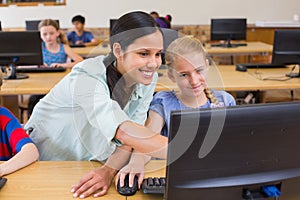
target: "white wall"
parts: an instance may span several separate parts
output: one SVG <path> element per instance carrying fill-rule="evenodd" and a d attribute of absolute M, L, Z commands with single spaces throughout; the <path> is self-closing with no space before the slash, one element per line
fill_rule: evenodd
<path fill-rule="evenodd" d="M 210 24 L 210 18 L 217 17 L 246 17 L 249 23 L 253 23 L 264 20 L 271 21 L 291 21 L 294 14 L 300 14 L 300 5 L 299 0 L 185 0 L 181 1 L 167 0 L 107 0 L 67 0 L 67 6 L 52 6 L 22 7 L 13 6 L 5 7 L 0 7 L 0 20 L 3 28 L 25 27 L 25 20 L 51 18 L 60 20 L 61 27 L 65 28 L 73 26 L 70 21 L 75 14 L 83 14 L 86 18 L 86 27 L 108 27 L 109 18 L 117 18 L 128 11 L 139 10 L 149 12 L 154 10 L 158 11 L 161 15 L 171 14 L 173 17 L 173 24 Z"/>

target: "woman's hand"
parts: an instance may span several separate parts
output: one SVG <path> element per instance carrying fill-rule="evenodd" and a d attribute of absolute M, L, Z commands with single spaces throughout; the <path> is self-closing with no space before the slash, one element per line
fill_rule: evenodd
<path fill-rule="evenodd" d="M 115 170 L 104 165 L 104 166 L 101 167 L 90 171 L 90 172 L 83 176 L 83 177 L 77 184 L 72 187 L 71 192 L 74 193 L 73 196 L 75 198 L 79 197 L 80 198 L 85 198 L 93 194 L 94 194 L 93 197 L 98 197 L 102 196 L 106 194 L 111 184 L 111 182 L 115 174 Z"/>

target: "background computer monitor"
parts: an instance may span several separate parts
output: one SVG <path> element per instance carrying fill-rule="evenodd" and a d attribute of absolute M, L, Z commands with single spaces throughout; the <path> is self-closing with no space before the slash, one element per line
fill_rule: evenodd
<path fill-rule="evenodd" d="M 217 18 L 215 19 L 211 19 L 210 30 L 210 38 L 212 41 L 219 40 L 217 41 L 223 40 L 227 41 L 226 42 L 223 47 L 233 47 L 236 45 L 231 44 L 231 40 L 246 40 L 247 24 L 247 19 L 245 18 Z"/>
<path fill-rule="evenodd" d="M 26 26 L 26 30 L 29 31 L 34 31 L 38 30 L 38 26 L 41 21 L 42 20 L 26 20 L 25 22 Z M 59 26 L 59 20 L 55 20 L 58 24 Z"/>
<path fill-rule="evenodd" d="M 109 27 L 110 33 L 111 34 L 113 26 L 114 26 L 118 19 L 110 19 L 109 23 Z M 110 34 L 110 36 L 111 36 L 111 35 Z"/>
<path fill-rule="evenodd" d="M 274 185 L 282 194 L 279 199 L 297 199 L 294 195 L 300 196 L 300 144 L 299 124 L 300 114 L 300 102 L 264 104 L 215 109 L 209 109 L 186 111 L 172 111 L 171 119 L 167 161 L 168 161 L 166 178 L 166 196 L 167 200 L 187 199 L 191 200 L 206 199 L 242 199 L 243 194 L 249 197 L 243 199 L 254 199 L 258 196 L 262 197 L 261 186 Z"/>
<path fill-rule="evenodd" d="M 1 22 L 0 20 L 0 31 L 2 31 L 2 27 Z"/>
<path fill-rule="evenodd" d="M 282 64 L 286 65 L 291 64 L 295 64 L 300 65 L 300 30 L 275 30 L 272 57 L 272 64 Z M 300 69 L 298 73 L 287 74 L 287 76 L 292 77 L 300 77 Z"/>
<path fill-rule="evenodd" d="M 43 63 L 41 44 L 40 35 L 38 31 L 25 31 L 15 32 L 11 31 L 7 32 L 3 31 L 4 32 L 0 32 L 0 66 L 9 66 L 10 70 L 9 75 L 5 79 L 14 79 L 25 78 L 29 77 L 25 75 L 20 75 L 16 74 L 16 65 L 42 65 Z"/>

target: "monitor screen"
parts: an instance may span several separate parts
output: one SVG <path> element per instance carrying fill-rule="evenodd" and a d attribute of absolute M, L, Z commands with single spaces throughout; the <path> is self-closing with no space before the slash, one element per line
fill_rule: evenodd
<path fill-rule="evenodd" d="M 41 20 L 27 20 L 25 21 L 26 25 L 26 30 L 29 31 L 34 31 L 38 30 L 38 26 Z M 59 20 L 55 20 L 58 24 L 59 26 Z"/>
<path fill-rule="evenodd" d="M 295 30 L 289 29 L 291 30 L 275 30 L 274 36 L 274 40 L 272 56 L 272 64 L 286 64 L 284 65 L 291 64 L 300 64 L 300 30 Z M 299 69 L 299 73 L 294 74 L 290 74 L 287 76 L 294 77 L 300 77 L 300 71 Z"/>
<path fill-rule="evenodd" d="M 109 26 L 110 33 L 111 35 L 112 29 L 114 25 L 117 21 L 119 19 L 110 19 L 109 24 L 110 28 Z"/>
<path fill-rule="evenodd" d="M 208 199 L 253 199 L 265 197 L 261 187 L 273 186 L 280 192 L 283 199 L 294 199 L 296 194 L 300 198 L 300 154 L 299 135 L 300 102 L 286 103 L 261 104 L 223 108 L 194 110 L 188 111 L 173 111 L 171 114 L 168 153 L 167 159 L 166 190 L 166 200 L 184 199 L 188 197 L 189 200 Z"/>
<path fill-rule="evenodd" d="M 3 31 L 5 32 L 0 32 L 0 66 L 10 66 L 10 73 L 7 79 L 14 79 L 18 78 L 15 69 L 17 65 L 42 65 L 43 63 L 40 35 L 38 31 L 31 31 L 7 32 Z"/>
<path fill-rule="evenodd" d="M 210 36 L 212 41 L 216 40 L 221 41 L 219 40 L 224 40 L 227 42 L 225 43 L 227 47 L 232 47 L 231 40 L 246 40 L 247 24 L 247 19 L 245 18 L 222 18 L 216 19 L 218 18 L 214 19 L 211 19 L 210 31 Z"/>

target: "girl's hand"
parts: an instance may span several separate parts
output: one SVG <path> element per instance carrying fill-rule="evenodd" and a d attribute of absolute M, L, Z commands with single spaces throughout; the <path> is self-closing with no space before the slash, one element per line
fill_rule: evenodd
<path fill-rule="evenodd" d="M 126 175 L 129 174 L 129 187 L 132 187 L 134 182 L 134 177 L 137 176 L 138 178 L 138 187 L 140 190 L 140 185 L 142 184 L 144 177 L 144 162 L 130 162 L 119 171 L 116 176 L 115 181 L 115 187 L 117 188 L 118 181 L 120 180 L 120 186 L 123 187 L 124 185 L 124 180 Z"/>

